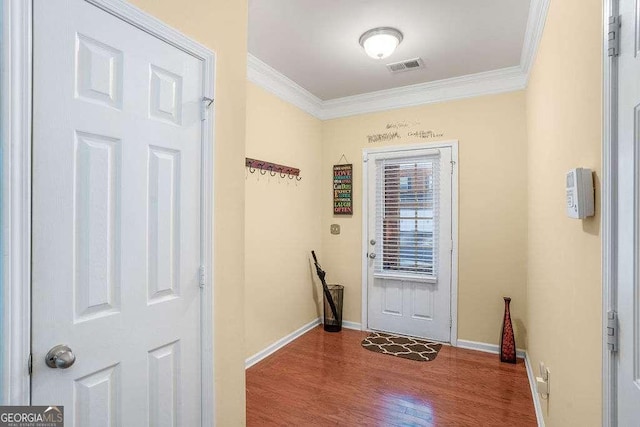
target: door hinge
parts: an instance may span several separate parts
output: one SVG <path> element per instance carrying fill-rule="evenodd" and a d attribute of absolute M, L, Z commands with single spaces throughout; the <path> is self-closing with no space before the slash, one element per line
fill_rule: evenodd
<path fill-rule="evenodd" d="M 206 270 L 204 266 L 201 266 L 199 269 L 199 284 L 200 288 L 204 288 L 206 284 Z"/>
<path fill-rule="evenodd" d="M 454 169 L 456 162 L 452 160 L 451 162 L 450 160 L 451 168 L 451 175 L 453 175 L 454 171 Z"/>
<path fill-rule="evenodd" d="M 205 120 L 207 116 L 207 111 L 210 106 L 214 103 L 214 99 L 213 98 L 203 97 L 201 105 L 201 121 Z"/>
<path fill-rule="evenodd" d="M 33 371 L 33 366 L 32 361 L 33 357 L 31 353 L 30 352 L 28 359 L 28 375 L 31 376 Z"/>
<path fill-rule="evenodd" d="M 618 317 L 617 312 L 613 311 L 608 311 L 607 316 L 607 326 L 606 330 L 607 338 L 607 343 L 608 347 L 611 352 L 618 352 L 618 336 L 619 332 L 618 327 Z"/>
<path fill-rule="evenodd" d="M 610 16 L 608 26 L 608 57 L 614 57 L 619 56 L 620 46 L 620 16 Z"/>

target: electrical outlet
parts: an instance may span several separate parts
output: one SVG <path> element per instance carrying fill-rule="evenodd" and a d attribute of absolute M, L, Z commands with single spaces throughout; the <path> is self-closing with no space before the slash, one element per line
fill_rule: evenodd
<path fill-rule="evenodd" d="M 540 374 L 542 376 L 536 377 L 536 388 L 538 393 L 544 398 L 548 398 L 550 391 L 550 373 L 549 369 L 545 366 L 543 362 L 540 362 L 539 366 Z"/>
<path fill-rule="evenodd" d="M 331 224 L 330 228 L 331 234 L 335 235 L 339 235 L 341 231 L 340 225 L 338 224 Z"/>
<path fill-rule="evenodd" d="M 544 380 L 544 379 L 540 377 L 536 377 L 536 388 L 538 393 L 543 397 L 547 397 L 549 393 L 548 386 L 548 382 Z"/>

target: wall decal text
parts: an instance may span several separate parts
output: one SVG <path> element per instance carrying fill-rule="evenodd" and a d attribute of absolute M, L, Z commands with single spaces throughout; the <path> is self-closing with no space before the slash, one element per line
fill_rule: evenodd
<path fill-rule="evenodd" d="M 401 139 L 399 132 L 389 132 L 385 133 L 373 134 L 367 135 L 368 141 L 369 143 L 386 142 L 392 141 L 397 139 Z"/>

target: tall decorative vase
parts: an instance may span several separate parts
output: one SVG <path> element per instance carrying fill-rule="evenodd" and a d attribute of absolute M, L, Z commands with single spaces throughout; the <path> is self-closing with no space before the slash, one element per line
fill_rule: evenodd
<path fill-rule="evenodd" d="M 511 297 L 504 297 L 505 304 L 501 338 L 500 341 L 500 360 L 503 362 L 512 363 L 516 364 L 516 348 L 514 334 L 510 314 L 510 305 Z"/>

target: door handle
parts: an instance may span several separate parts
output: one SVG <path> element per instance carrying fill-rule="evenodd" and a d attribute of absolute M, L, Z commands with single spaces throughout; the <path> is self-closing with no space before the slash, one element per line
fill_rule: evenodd
<path fill-rule="evenodd" d="M 369 257 L 370 259 L 374 259 L 376 258 L 376 254 L 374 251 L 373 253 L 369 253 Z"/>
<path fill-rule="evenodd" d="M 72 351 L 68 346 L 64 345 L 57 345 L 52 348 L 47 354 L 45 358 L 47 366 L 51 368 L 58 369 L 66 369 L 70 367 L 74 364 L 75 360 L 75 356 Z"/>

